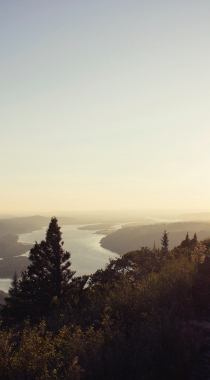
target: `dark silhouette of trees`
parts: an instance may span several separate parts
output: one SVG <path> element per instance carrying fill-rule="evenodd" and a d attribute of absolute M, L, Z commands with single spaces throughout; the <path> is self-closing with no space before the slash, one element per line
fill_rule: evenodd
<path fill-rule="evenodd" d="M 19 294 L 20 296 L 20 288 L 17 273 L 15 272 L 11 286 L 9 290 L 8 295 L 5 299 L 6 304 L 1 311 L 1 312 L 3 319 L 7 320 L 9 316 L 10 322 L 11 323 L 12 323 L 18 319 L 19 321 L 20 314 L 22 311 L 22 307 L 21 309 Z"/>
<path fill-rule="evenodd" d="M 196 245 L 197 243 L 197 237 L 196 232 L 191 240 L 189 237 L 188 231 L 185 238 L 178 247 L 181 248 L 190 248 Z"/>
<path fill-rule="evenodd" d="M 34 320 L 48 314 L 54 305 L 62 301 L 70 290 L 70 281 L 76 272 L 70 270 L 70 253 L 63 249 L 63 242 L 61 236 L 62 235 L 57 219 L 53 217 L 49 225 L 46 235 L 46 239 L 38 243 L 36 242 L 29 255 L 30 264 L 25 271 L 23 271 L 19 280 L 15 275 L 12 286 L 9 292 L 9 297 L 6 298 L 6 303 L 3 308 L 2 314 L 6 319 L 11 321 L 15 318 L 20 321 L 27 317 L 28 317 Z"/>
<path fill-rule="evenodd" d="M 189 247 L 190 243 L 189 235 L 187 231 L 187 233 L 185 239 L 182 241 L 180 247 L 183 248 Z"/>
<path fill-rule="evenodd" d="M 37 242 L 30 252 L 29 259 L 31 262 L 27 270 L 29 279 L 35 283 L 36 283 L 36 288 L 48 293 L 51 297 L 55 297 L 60 298 L 67 291 L 69 286 L 69 282 L 74 274 L 69 268 L 71 264 L 69 260 L 71 254 L 63 249 L 63 242 L 61 236 L 62 234 L 56 218 L 52 218 L 47 231 L 46 236 L 46 240 L 41 242 L 39 245 Z"/>
<path fill-rule="evenodd" d="M 195 234 L 194 232 L 194 236 L 192 240 L 191 241 L 192 244 L 196 245 L 198 241 L 197 236 L 196 232 Z"/>
<path fill-rule="evenodd" d="M 167 234 L 166 229 L 163 233 L 161 240 L 161 251 L 163 255 L 166 255 L 169 251 L 169 243 L 168 232 Z"/>
<path fill-rule="evenodd" d="M 168 233 L 164 231 L 161 240 L 161 249 L 143 247 L 138 250 L 129 252 L 120 257 L 110 260 L 105 269 L 101 269 L 90 276 L 74 277 L 68 263 L 70 254 L 63 249 L 60 230 L 56 218 L 52 218 L 45 239 L 40 243 L 35 244 L 30 253 L 30 265 L 22 274 L 20 279 L 15 275 L 5 305 L 0 307 L 0 337 L 0 380 L 42 379 L 97 380 L 101 378 L 105 380 L 131 379 L 148 380 L 174 380 L 187 378 L 194 359 L 202 346 L 208 327 L 202 319 L 206 316 L 209 320 L 210 262 L 209 254 L 210 238 L 193 245 L 197 239 L 196 233 L 187 248 L 176 247 L 166 255 L 162 254 L 169 251 Z M 198 318 L 198 325 L 194 327 L 194 316 Z M 201 334 L 201 319 L 204 330 Z"/>

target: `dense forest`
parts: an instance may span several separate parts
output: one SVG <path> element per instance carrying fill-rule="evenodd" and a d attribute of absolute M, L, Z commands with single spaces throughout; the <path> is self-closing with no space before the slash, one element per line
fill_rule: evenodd
<path fill-rule="evenodd" d="M 14 274 L 13 282 L 5 301 L 0 310 L 0 379 L 36 379 L 107 380 L 128 379 L 151 380 L 158 379 L 185 380 L 189 378 L 189 374 L 198 353 L 204 342 L 205 332 L 202 327 L 210 316 L 209 302 L 210 284 L 210 239 L 198 241 L 196 233 L 184 236 L 182 242 L 172 250 L 169 249 L 169 235 L 165 230 L 160 238 L 160 248 L 141 247 L 109 262 L 104 270 L 99 270 L 90 276 L 76 277 L 75 272 L 71 271 L 70 253 L 64 250 L 60 229 L 56 218 L 52 218 L 44 240 L 30 249 L 29 265 L 19 278 Z"/>

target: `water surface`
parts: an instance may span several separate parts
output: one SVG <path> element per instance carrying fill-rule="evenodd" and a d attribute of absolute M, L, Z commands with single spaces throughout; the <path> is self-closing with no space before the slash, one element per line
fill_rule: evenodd
<path fill-rule="evenodd" d="M 100 241 L 103 235 L 95 234 L 93 230 L 78 230 L 78 227 L 82 227 L 82 225 L 66 225 L 61 227 L 62 237 L 64 244 L 63 248 L 71 253 L 71 257 L 70 260 L 72 264 L 70 268 L 76 271 L 76 276 L 94 273 L 98 269 L 105 268 L 105 265 L 109 262 L 109 258 L 119 257 L 118 255 L 100 246 Z M 45 238 L 47 226 L 41 230 L 33 231 L 34 232 L 19 235 L 19 242 L 34 244 L 36 240 L 38 243 Z M 0 289 L 7 291 L 10 285 L 11 279 L 0 279 Z M 26 252 L 24 255 L 28 256 L 29 252 Z"/>

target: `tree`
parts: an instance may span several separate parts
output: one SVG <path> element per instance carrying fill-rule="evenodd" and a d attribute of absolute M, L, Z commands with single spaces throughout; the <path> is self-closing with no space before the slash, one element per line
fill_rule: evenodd
<path fill-rule="evenodd" d="M 187 231 L 187 233 L 185 239 L 182 241 L 180 247 L 183 248 L 189 247 L 190 243 L 189 235 Z"/>
<path fill-rule="evenodd" d="M 196 245 L 198 241 L 197 239 L 197 235 L 195 232 L 193 238 L 190 242 L 192 245 Z"/>
<path fill-rule="evenodd" d="M 185 238 L 178 247 L 181 248 L 190 248 L 190 249 L 196 245 L 198 240 L 197 241 L 197 236 L 195 232 L 194 235 L 192 239 L 189 239 L 189 236 L 188 231 Z"/>
<path fill-rule="evenodd" d="M 20 319 L 20 315 L 18 314 L 22 313 L 22 310 L 19 297 L 20 291 L 19 283 L 17 273 L 15 272 L 11 286 L 8 292 L 8 296 L 5 299 L 5 301 L 6 305 L 2 306 L 1 314 L 7 325 L 10 319 L 11 324 L 15 320 L 19 319 L 18 320 Z"/>
<path fill-rule="evenodd" d="M 6 303 L 3 307 L 3 314 L 13 315 L 15 310 L 13 310 L 12 304 L 17 305 L 17 299 L 19 299 L 19 304 L 22 309 L 21 315 L 19 319 L 23 319 L 27 317 L 32 319 L 36 319 L 48 314 L 54 303 L 59 303 L 65 296 L 70 288 L 70 281 L 76 272 L 70 270 L 70 253 L 63 249 L 63 242 L 61 236 L 62 235 L 57 219 L 53 216 L 46 233 L 46 239 L 38 243 L 36 242 L 29 255 L 30 264 L 25 271 L 23 271 L 19 280 L 15 276 L 12 287 L 9 293 L 10 297 L 6 298 Z M 14 296 L 16 302 L 13 302 Z"/>
<path fill-rule="evenodd" d="M 169 242 L 168 233 L 166 233 L 166 229 L 163 233 L 161 240 L 161 251 L 163 255 L 164 253 L 164 255 L 168 253 L 169 249 L 168 250 L 169 246 Z"/>
<path fill-rule="evenodd" d="M 28 275 L 31 281 L 32 280 L 37 284 L 39 288 L 42 287 L 42 291 L 46 291 L 53 297 L 61 298 L 62 296 L 67 290 L 69 286 L 69 282 L 75 273 L 69 269 L 71 264 L 69 260 L 71 254 L 63 249 L 63 242 L 61 236 L 62 234 L 58 225 L 58 220 L 54 217 L 50 221 L 49 227 L 46 234 L 46 240 L 41 242 L 40 245 L 36 242 L 34 247 L 30 251 L 29 259 L 31 263 L 28 267 Z"/>

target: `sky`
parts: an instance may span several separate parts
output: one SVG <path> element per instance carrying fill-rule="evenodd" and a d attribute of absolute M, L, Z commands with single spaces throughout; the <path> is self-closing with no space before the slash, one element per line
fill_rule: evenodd
<path fill-rule="evenodd" d="M 210 144 L 210 0 L 204 0 L 61 0 L 11 0 L 0 2 L 0 137 L 0 211 L 4 213 L 25 212 L 53 212 L 60 211 L 168 209 L 175 210 L 210 211 Z"/>

